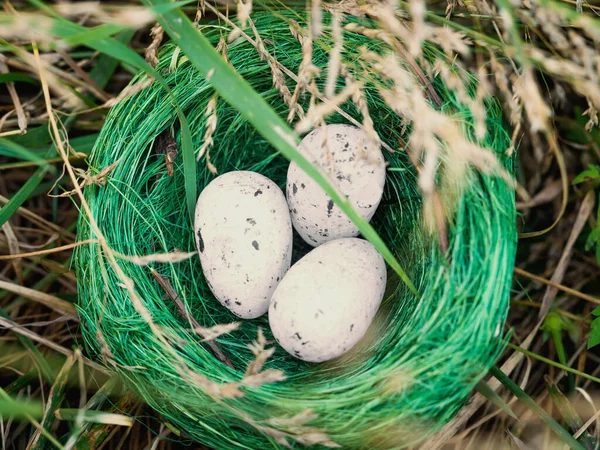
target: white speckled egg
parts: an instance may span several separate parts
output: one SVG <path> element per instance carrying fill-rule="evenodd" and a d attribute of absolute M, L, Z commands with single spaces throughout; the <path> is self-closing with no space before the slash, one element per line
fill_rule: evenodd
<path fill-rule="evenodd" d="M 372 218 L 381 200 L 385 179 L 385 168 L 384 159 L 379 146 L 369 139 L 365 132 L 354 126 L 339 124 L 332 124 L 314 130 L 303 138 L 298 150 L 311 162 L 320 168 L 349 200 L 356 211 L 368 221 Z M 316 246 L 334 239 L 357 236 L 359 230 L 318 184 L 295 163 L 289 165 L 287 177 L 287 198 L 294 228 L 309 245 Z"/>
<path fill-rule="evenodd" d="M 272 332 L 278 343 L 291 355 L 309 362 L 321 362 L 336 358 L 352 348 L 365 334 L 377 311 L 384 294 L 386 283 L 386 268 L 383 258 L 368 241 L 357 238 L 344 238 L 325 243 L 310 252 L 297 262 L 284 277 L 273 294 L 269 310 L 269 320 Z"/>
<path fill-rule="evenodd" d="M 292 226 L 284 194 L 274 182 L 257 173 L 246 171 L 233 171 L 217 177 L 203 189 L 198 199 L 195 212 L 195 236 L 204 275 L 212 292 L 219 301 L 236 315 L 243 318 L 257 318 L 267 311 L 272 294 L 281 279 L 290 267 L 292 250 Z"/>

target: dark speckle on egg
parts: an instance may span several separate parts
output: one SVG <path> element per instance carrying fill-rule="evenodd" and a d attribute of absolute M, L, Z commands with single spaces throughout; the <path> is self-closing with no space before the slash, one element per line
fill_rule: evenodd
<path fill-rule="evenodd" d="M 292 189 L 293 194 L 296 194 L 298 191 L 297 185 L 294 183 L 293 182 Z"/>
<path fill-rule="evenodd" d="M 254 196 L 256 197 L 264 192 L 260 189 L 259 189 L 255 191 Z"/>
<path fill-rule="evenodd" d="M 252 246 L 257 250 L 259 250 L 259 243 L 255 240 L 253 241 L 252 242 Z"/>
<path fill-rule="evenodd" d="M 328 217 L 331 217 L 331 215 L 333 208 L 334 204 L 333 200 L 330 199 L 328 202 L 327 207 L 327 213 Z"/>
<path fill-rule="evenodd" d="M 248 223 L 254 226 L 255 224 L 256 226 L 256 221 L 252 218 L 248 218 L 246 219 L 247 223 Z"/>
<path fill-rule="evenodd" d="M 304 189 L 306 188 L 306 185 L 303 183 L 301 183 L 301 188 Z"/>
<path fill-rule="evenodd" d="M 299 333 L 297 332 L 296 331 L 295 335 L 298 340 L 301 340 L 302 339 Z"/>
<path fill-rule="evenodd" d="M 241 306 L 241 302 L 237 301 L 235 301 L 235 304 L 239 306 Z"/>
<path fill-rule="evenodd" d="M 198 248 L 201 253 L 205 250 L 204 243 L 201 233 L 201 231 L 199 228 L 197 232 L 198 242 Z"/>

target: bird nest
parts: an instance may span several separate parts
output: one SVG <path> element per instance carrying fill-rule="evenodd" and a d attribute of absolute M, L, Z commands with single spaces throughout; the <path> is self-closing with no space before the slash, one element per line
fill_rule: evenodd
<path fill-rule="evenodd" d="M 433 433 L 453 417 L 502 351 L 516 241 L 514 195 L 505 175 L 465 168 L 459 153 L 440 140 L 437 170 L 430 181 L 434 188 L 425 196 L 418 169 L 427 156 L 411 154 L 407 143 L 421 116 L 401 116 L 389 96 L 398 81 L 384 67 L 391 49 L 385 41 L 366 36 L 371 23 L 352 17 L 343 32 L 337 92 L 354 87 L 344 98 L 309 106 L 324 88 L 329 57 L 336 43 L 327 24 L 321 37 L 312 42 L 312 65 L 319 69 L 301 96 L 296 75 L 306 73 L 306 36 L 297 16 L 253 14 L 254 33 L 224 44 L 231 30 L 225 22 L 200 25 L 201 31 L 264 100 L 283 118 L 293 117 L 293 123 L 361 123 L 380 137 L 388 171 L 383 198 L 371 224 L 418 291 L 416 296 L 392 268 L 382 306 L 367 334 L 351 352 L 327 363 L 313 364 L 294 359 L 273 342 L 266 316 L 228 326 L 237 319 L 213 297 L 207 285 L 197 255 L 183 258 L 196 251 L 192 221 L 186 207 L 186 168 L 181 153 L 183 135 L 176 108 L 186 115 L 196 156 L 203 153 L 197 165 L 196 188 L 198 193 L 219 173 L 245 169 L 263 174 L 283 188 L 289 163 L 231 106 L 221 98 L 183 53 L 171 43 L 162 49 L 157 67 L 174 96 L 167 95 L 164 86 L 140 73 L 132 83 L 131 95 L 112 108 L 88 163 L 98 171 L 111 166 L 105 185 L 88 185 L 84 192 L 94 220 L 83 214 L 79 224 L 79 241 L 104 236 L 79 248 L 76 257 L 82 330 L 88 352 L 125 380 L 126 384 L 183 435 L 218 449 L 263 449 L 281 445 L 316 444 L 349 448 L 397 448 L 413 444 Z M 512 171 L 512 160 L 505 154 L 510 141 L 502 126 L 500 108 L 490 99 L 486 101 L 486 135 L 476 140 L 473 114 L 439 78 L 429 82 L 415 74 L 414 65 L 396 57 L 398 71 L 419 86 L 419 95 L 431 111 L 449 122 L 468 143 L 496 161 L 506 176 Z M 299 239 L 295 239 L 293 263 L 310 249 Z M 426 47 L 423 62 L 445 58 L 441 52 Z M 370 54 L 371 66 L 362 56 Z"/>

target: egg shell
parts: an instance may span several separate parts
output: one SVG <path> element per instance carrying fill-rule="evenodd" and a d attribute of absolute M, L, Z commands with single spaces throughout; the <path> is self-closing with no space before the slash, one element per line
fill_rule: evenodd
<path fill-rule="evenodd" d="M 386 269 L 384 259 L 369 242 L 358 238 L 344 238 L 325 243 L 308 253 L 293 266 L 284 277 L 273 294 L 269 310 L 269 323 L 277 342 L 291 355 L 309 362 L 321 362 L 336 358 L 352 348 L 365 334 L 378 309 L 384 294 L 386 283 Z"/>
<path fill-rule="evenodd" d="M 368 221 L 372 218 L 381 200 L 385 181 L 385 162 L 379 146 L 369 139 L 366 133 L 357 127 L 341 124 L 332 124 L 314 130 L 303 138 L 298 149 L 310 162 L 319 167 L 348 199 L 355 210 Z M 309 245 L 316 246 L 334 239 L 357 236 L 359 230 L 323 189 L 293 161 L 288 167 L 286 193 L 294 228 Z"/>
<path fill-rule="evenodd" d="M 217 177 L 205 187 L 198 199 L 195 211 L 195 236 L 203 272 L 209 287 L 216 298 L 236 315 L 243 318 L 256 318 L 267 312 L 272 293 L 290 266 L 292 253 L 292 226 L 284 194 L 275 183 L 262 175 L 247 171 L 233 171 Z"/>

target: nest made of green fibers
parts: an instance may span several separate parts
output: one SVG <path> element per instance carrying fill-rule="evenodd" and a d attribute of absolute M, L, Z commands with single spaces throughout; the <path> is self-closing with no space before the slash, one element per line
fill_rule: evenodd
<path fill-rule="evenodd" d="M 140 265 L 117 257 L 116 262 L 133 285 L 135 300 L 100 243 L 92 243 L 79 247 L 75 262 L 79 284 L 79 309 L 86 350 L 123 378 L 129 387 L 185 436 L 220 450 L 278 448 L 283 445 L 315 444 L 351 448 L 401 448 L 422 440 L 448 422 L 463 405 L 475 384 L 483 377 L 502 351 L 516 241 L 514 194 L 499 176 L 470 171 L 448 221 L 448 251 L 443 254 L 435 236 L 423 231 L 422 198 L 417 185 L 417 173 L 406 152 L 383 150 L 388 167 L 383 199 L 371 223 L 417 287 L 420 296 L 413 295 L 390 268 L 388 288 L 380 311 L 364 339 L 350 353 L 328 363 L 312 364 L 295 359 L 272 342 L 265 347 L 275 349 L 259 373 L 286 373 L 283 382 L 248 381 L 248 364 L 267 355 L 256 331 L 261 326 L 267 341 L 272 341 L 266 316 L 243 322 L 240 328 L 215 340 L 236 369 L 232 369 L 215 357 L 150 271 L 154 270 L 168 281 L 190 314 L 205 328 L 238 320 L 212 296 L 196 256 L 180 262 Z M 157 81 L 116 105 L 110 112 L 88 162 L 98 171 L 118 161 L 103 186 L 88 186 L 84 194 L 103 236 L 116 255 L 140 256 L 163 252 L 196 251 L 192 222 L 186 208 L 182 155 L 174 158 L 173 175 L 168 177 L 164 154 L 156 151 L 158 137 L 172 134 L 181 149 L 181 134 L 174 103 Z M 288 162 L 233 108 L 216 95 L 217 124 L 209 159 L 220 173 L 247 169 L 262 173 L 284 188 Z M 217 93 L 172 44 L 162 50 L 157 69 L 164 77 L 188 120 L 196 153 L 203 145 L 207 124 L 206 106 Z M 226 47 L 230 63 L 284 119 L 289 110 L 273 83 L 270 67 L 247 40 L 241 36 Z M 256 13 L 252 18 L 270 53 L 294 74 L 302 61 L 302 48 L 283 16 Z M 397 150 L 406 139 L 401 130 L 411 128 L 383 102 L 374 83 L 365 82 L 364 90 L 374 126 L 383 141 Z M 494 153 L 510 173 L 513 161 L 504 155 L 510 140 L 502 126 L 500 109 L 491 99 L 487 105 L 487 136 L 480 144 Z M 459 122 L 473 141 L 473 116 L 438 79 L 433 85 L 444 103 L 439 109 Z M 386 52 L 385 45 L 345 30 L 342 59 L 352 71 L 358 47 L 366 44 L 374 51 Z M 323 69 L 315 80 L 322 89 L 332 42 L 328 29 L 314 44 L 313 64 Z M 220 22 L 199 27 L 214 46 L 231 31 Z M 197 188 L 199 193 L 214 177 L 203 158 L 198 162 Z M 82 214 L 78 232 L 79 241 L 95 237 L 87 217 Z M 339 106 L 346 114 L 360 121 L 361 115 L 351 100 Z M 310 250 L 296 236 L 293 262 Z M 335 113 L 326 118 L 327 123 L 348 123 L 346 116 Z M 147 76 L 140 74 L 132 83 L 142 82 Z M 308 108 L 309 95 L 299 101 Z M 292 93 L 296 83 L 286 78 Z M 439 56 L 433 49 L 427 50 L 432 58 Z"/>

